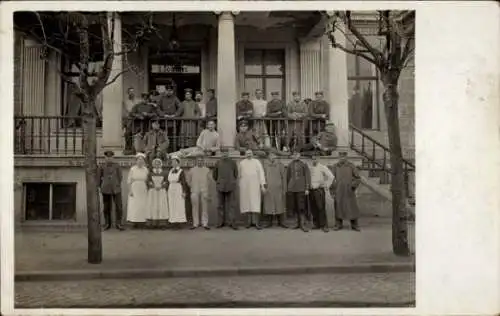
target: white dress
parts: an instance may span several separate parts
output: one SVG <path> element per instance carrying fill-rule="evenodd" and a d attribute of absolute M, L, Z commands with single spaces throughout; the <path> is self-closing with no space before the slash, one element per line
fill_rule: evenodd
<path fill-rule="evenodd" d="M 128 175 L 127 184 L 130 185 L 131 191 L 133 196 L 129 195 L 127 205 L 127 221 L 135 223 L 141 223 L 145 222 L 148 215 L 145 209 L 148 199 L 148 192 L 147 183 L 149 170 L 145 167 L 132 166 L 130 170 Z"/>
<path fill-rule="evenodd" d="M 239 172 L 240 178 L 239 182 L 240 196 L 240 213 L 246 213 L 250 212 L 255 213 L 260 213 L 261 209 L 261 186 L 266 184 L 265 176 L 263 166 L 259 160 L 253 158 L 251 159 L 245 159 L 240 162 L 239 167 Z"/>
<path fill-rule="evenodd" d="M 167 194 L 164 184 L 166 174 L 159 170 L 159 172 L 153 172 L 150 176 L 150 181 L 153 183 L 148 192 L 148 207 L 149 214 L 148 219 L 153 220 L 168 220 L 169 216 L 169 212 Z"/>
<path fill-rule="evenodd" d="M 183 192 L 183 188 L 180 180 L 183 173 L 182 169 L 178 169 L 177 173 L 173 173 L 174 169 L 172 169 L 168 174 L 168 189 L 167 194 L 168 198 L 169 218 L 169 222 L 174 223 L 185 223 L 187 220 L 186 216 L 185 201 L 184 197 L 182 196 Z"/>

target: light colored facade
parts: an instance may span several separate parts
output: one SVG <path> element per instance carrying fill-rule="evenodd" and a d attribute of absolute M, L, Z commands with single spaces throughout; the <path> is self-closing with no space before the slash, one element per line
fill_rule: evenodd
<path fill-rule="evenodd" d="M 268 100 L 272 91 L 279 91 L 283 99 L 290 101 L 293 91 L 300 91 L 303 98 L 314 98 L 314 91 L 325 91 L 325 98 L 330 104 L 330 118 L 337 127 L 340 146 L 349 147 L 349 122 L 354 122 L 368 134 L 386 144 L 386 127 L 381 95 L 382 88 L 375 69 L 361 60 L 333 48 L 324 34 L 327 16 L 318 12 L 192 12 L 188 13 L 175 13 L 175 27 L 180 45 L 175 53 L 167 45 L 173 29 L 173 13 L 157 13 L 154 20 L 159 26 L 161 38 L 150 41 L 135 52 L 115 59 L 111 76 L 131 68 L 102 92 L 103 105 L 102 128 L 98 132 L 98 151 L 111 150 L 122 152 L 124 144 L 121 120 L 123 103 L 128 87 L 134 88 L 137 94 L 155 89 L 167 79 L 173 79 L 177 86 L 205 91 L 210 88 L 215 88 L 218 100 L 218 127 L 223 145 L 233 146 L 235 133 L 235 103 L 243 91 L 250 91 L 252 99 L 255 88 L 263 88 Z M 66 69 L 60 56 L 51 51 L 47 61 L 40 59 L 41 45 L 31 40 L 17 37 L 16 50 L 15 115 L 60 116 L 68 113 L 70 94 L 68 87 L 61 80 L 57 69 Z M 85 222 L 84 171 L 74 159 L 51 155 L 49 150 L 44 158 L 16 156 L 16 208 L 19 222 L 24 219 L 26 193 L 22 183 L 39 181 L 76 183 L 76 217 L 78 222 Z M 414 145 L 414 81 L 413 70 L 411 66 L 401 75 L 401 134 L 407 156 L 412 156 Z M 115 46 L 119 47 L 126 30 L 130 31 L 138 20 L 137 13 L 123 13 L 116 18 Z M 378 41 L 376 21 L 368 15 L 360 21 L 360 26 L 371 40 Z M 354 91 L 364 92 L 365 101 L 361 111 L 356 112 L 352 103 Z M 171 60 L 175 58 L 186 61 L 180 71 L 172 70 Z M 41 125 L 35 125 L 32 130 L 46 130 Z M 75 147 L 81 146 L 81 141 L 73 141 Z M 339 34 L 337 39 L 342 41 L 343 35 Z M 75 128 L 76 138 L 81 137 Z M 48 147 L 55 148 L 53 141 Z M 31 146 L 38 146 L 35 140 Z"/>

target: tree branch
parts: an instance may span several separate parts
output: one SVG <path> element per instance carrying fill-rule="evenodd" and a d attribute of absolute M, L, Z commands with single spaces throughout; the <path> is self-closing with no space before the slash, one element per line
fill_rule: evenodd
<path fill-rule="evenodd" d="M 349 54 L 355 55 L 360 57 L 375 65 L 376 65 L 376 61 L 371 57 L 362 53 L 363 52 L 352 49 L 349 49 L 340 44 L 336 43 L 334 43 L 332 44 L 334 48 L 337 48 Z"/>
<path fill-rule="evenodd" d="M 406 41 L 404 48 L 401 54 L 401 60 L 403 64 L 405 64 L 407 59 L 409 59 L 410 55 L 413 54 L 414 50 L 414 43 L 413 45 L 414 39 L 410 38 L 409 37 Z"/>
<path fill-rule="evenodd" d="M 378 67 L 382 65 L 383 56 L 381 52 L 370 44 L 366 38 L 357 28 L 354 24 L 352 20 L 350 15 L 350 11 L 346 11 L 344 14 L 340 13 L 344 20 L 345 24 L 351 33 L 360 41 L 361 45 L 369 51 L 373 57 L 374 63 Z"/>

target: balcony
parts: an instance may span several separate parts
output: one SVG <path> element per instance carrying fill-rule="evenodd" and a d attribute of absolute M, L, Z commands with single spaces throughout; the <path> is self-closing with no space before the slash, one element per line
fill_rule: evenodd
<path fill-rule="evenodd" d="M 82 117 L 54 116 L 15 116 L 14 121 L 14 155 L 33 156 L 50 156 L 65 157 L 83 156 L 83 130 L 80 126 Z M 276 148 L 299 146 L 306 143 L 324 127 L 325 121 L 321 119 L 303 119 L 297 120 L 286 118 L 248 118 L 250 128 L 260 131 L 261 135 L 260 140 L 267 145 Z M 171 118 L 167 119 L 161 118 L 159 122 L 160 128 L 167 132 L 170 144 L 168 152 L 173 152 L 185 147 L 195 146 L 197 138 L 206 125 L 206 119 Z M 151 129 L 152 122 L 148 119 L 141 120 L 130 120 L 124 124 L 123 143 L 123 148 L 133 146 L 138 134 L 142 135 Z M 97 146 L 98 154 L 102 156 L 102 133 L 98 128 L 97 137 Z"/>

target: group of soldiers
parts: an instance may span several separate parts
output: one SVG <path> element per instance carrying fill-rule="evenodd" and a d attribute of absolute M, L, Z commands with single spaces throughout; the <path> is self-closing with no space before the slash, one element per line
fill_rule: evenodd
<path fill-rule="evenodd" d="M 263 99 L 263 93 L 262 89 L 256 89 L 254 100 L 250 100 L 248 91 L 241 94 L 241 100 L 236 103 L 236 117 L 238 128 L 238 134 L 234 145 L 238 150 L 247 148 L 260 151 L 274 150 L 277 155 L 288 154 L 294 150 L 302 152 L 320 151 L 327 154 L 336 149 L 337 140 L 333 125 L 327 125 L 326 121 L 329 117 L 330 106 L 323 98 L 323 91 L 315 92 L 315 100 L 302 100 L 299 92 L 293 92 L 293 99 L 287 105 L 280 98 L 279 92 L 271 92 L 272 100 L 268 101 Z M 199 138 L 198 131 L 202 129 L 201 124 L 207 129 L 210 122 L 216 123 L 217 113 L 217 100 L 214 89 L 207 90 L 207 100 L 201 91 L 194 92 L 190 89 L 185 90 L 185 99 L 181 102 L 174 92 L 174 86 L 166 86 L 165 92 L 160 94 L 156 92 L 142 94 L 142 99 L 136 99 L 133 87 L 128 89 L 128 95 L 124 103 L 123 116 L 126 144 L 125 149 L 128 154 L 144 152 L 150 156 L 159 151 L 165 154 L 188 148 L 197 147 Z M 291 124 L 284 124 L 279 118 L 291 120 Z M 316 123 L 313 130 L 308 124 L 314 119 Z M 205 120 L 193 120 L 202 118 Z"/>
<path fill-rule="evenodd" d="M 192 207 L 192 230 L 201 226 L 208 230 L 208 208 L 210 196 L 209 182 L 214 180 L 218 207 L 217 229 L 227 225 L 237 231 L 237 219 L 240 214 L 245 216 L 246 228 L 262 229 L 261 220 L 262 215 L 270 216 L 270 227 L 277 219 L 277 224 L 284 228 L 290 228 L 286 223 L 287 213 L 295 215 L 296 223 L 293 227 L 307 232 L 312 228 L 322 229 L 325 233 L 329 231 L 326 212 L 326 195 L 330 194 L 334 199 L 336 223 L 333 230 L 342 230 L 345 221 L 350 221 L 351 230 L 359 231 L 358 219 L 359 215 L 355 191 L 360 183 L 360 177 L 357 169 L 347 158 L 347 152 L 339 152 L 340 160 L 331 169 L 319 162 L 316 155 L 312 156 L 311 163 L 305 163 L 298 151 L 292 152 L 292 160 L 286 168 L 273 152 L 268 152 L 264 158 L 256 158 L 252 149 L 246 149 L 244 158 L 238 163 L 230 156 L 227 149 L 222 148 L 220 157 L 212 169 L 208 168 L 203 157 L 199 156 L 195 166 L 185 171 L 180 166 L 181 159 L 177 156 L 171 156 L 172 166 L 169 171 L 164 171 L 161 159 L 155 158 L 150 166 L 145 165 L 145 155 L 141 153 L 136 156 L 136 163 L 131 169 L 128 176 L 129 194 L 127 220 L 137 226 L 146 225 L 148 221 L 163 221 L 174 225 L 187 222 L 185 199 L 190 199 Z M 113 154 L 108 151 L 106 161 L 99 169 L 99 183 L 104 203 L 105 229 L 111 228 L 111 201 L 114 200 L 116 212 L 116 228 L 123 230 L 121 214 L 121 170 L 118 164 L 112 160 Z M 141 193 L 142 188 L 150 192 L 149 196 Z M 154 184 L 155 177 L 161 179 Z M 158 195 L 164 190 L 164 196 Z"/>

